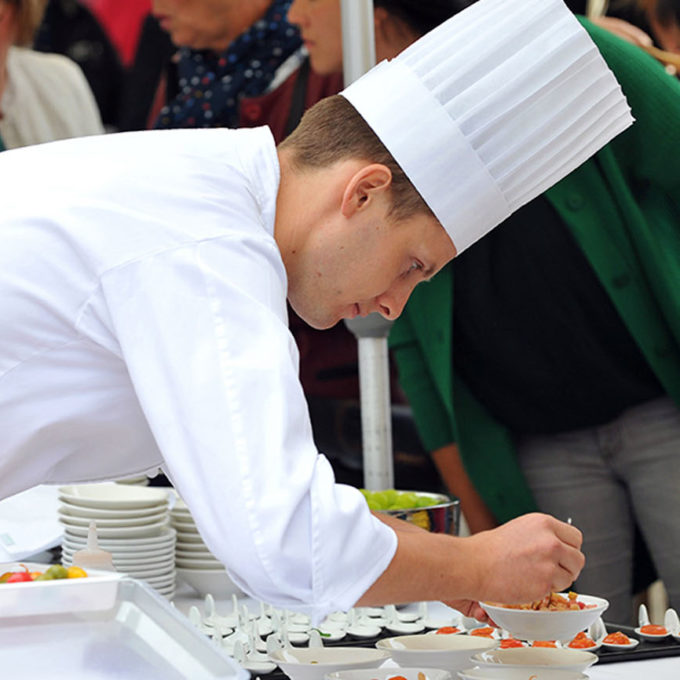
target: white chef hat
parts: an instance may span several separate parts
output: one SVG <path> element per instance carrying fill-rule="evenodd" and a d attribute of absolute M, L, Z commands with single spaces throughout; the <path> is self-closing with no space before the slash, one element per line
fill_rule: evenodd
<path fill-rule="evenodd" d="M 447 231 L 459 253 L 507 218 L 511 213 L 563 178 L 634 121 L 619 85 L 589 36 L 562 0 L 480 0 L 419 39 L 393 60 L 381 62 L 342 92 L 380 138 Z"/>

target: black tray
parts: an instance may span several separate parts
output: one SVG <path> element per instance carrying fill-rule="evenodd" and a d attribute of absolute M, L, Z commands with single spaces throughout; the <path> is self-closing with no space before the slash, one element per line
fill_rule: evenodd
<path fill-rule="evenodd" d="M 640 644 L 632 649 L 615 649 L 602 647 L 596 652 L 599 658 L 599 664 L 651 659 L 680 655 L 680 643 L 670 636 L 659 641 L 651 642 L 643 639 L 636 634 L 633 627 L 624 626 L 613 624 L 606 624 L 608 632 L 621 631 L 631 638 L 640 640 Z"/>
<path fill-rule="evenodd" d="M 613 663 L 651 659 L 673 656 L 680 656 L 680 643 L 670 636 L 661 641 L 653 642 L 644 640 L 635 634 L 634 627 L 605 623 L 609 633 L 619 631 L 632 638 L 640 640 L 640 644 L 632 649 L 614 649 L 602 647 L 594 652 L 599 657 L 598 664 Z M 380 640 L 398 635 L 399 634 L 384 630 L 380 635 L 370 639 L 353 637 L 349 635 L 339 641 L 324 641 L 324 646 L 330 647 L 336 646 L 373 647 Z M 287 676 L 278 667 L 276 670 L 263 676 L 266 680 L 289 680 Z"/>

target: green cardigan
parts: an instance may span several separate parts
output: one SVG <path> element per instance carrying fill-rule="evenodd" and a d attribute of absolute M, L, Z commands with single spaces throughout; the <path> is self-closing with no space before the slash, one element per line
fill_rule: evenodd
<path fill-rule="evenodd" d="M 666 73 L 662 66 L 642 51 L 582 19 L 585 26 L 619 80 L 637 122 L 545 194 L 576 239 L 646 359 L 669 395 L 680 405 L 680 82 Z M 469 477 L 500 522 L 537 508 L 517 463 L 512 434 L 490 416 L 452 369 L 452 301 L 454 261 L 432 280 L 417 287 L 400 319 L 394 324 L 389 339 L 399 370 L 399 378 L 409 400 L 422 441 L 429 451 L 457 441 Z"/>

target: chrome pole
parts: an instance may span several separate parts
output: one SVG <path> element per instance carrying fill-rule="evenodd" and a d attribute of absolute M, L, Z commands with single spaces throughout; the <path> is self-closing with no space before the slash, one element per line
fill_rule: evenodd
<path fill-rule="evenodd" d="M 392 324 L 377 313 L 345 322 L 357 339 L 358 345 L 361 410 L 364 481 L 365 488 L 373 490 L 393 488 L 394 484 L 388 351 L 387 338 Z M 345 85 L 350 84 L 376 64 L 373 10 L 373 0 L 342 0 L 343 66 Z"/>

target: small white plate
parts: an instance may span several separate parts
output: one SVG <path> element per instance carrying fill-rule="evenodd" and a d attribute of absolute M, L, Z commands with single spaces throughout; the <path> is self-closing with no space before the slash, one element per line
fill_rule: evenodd
<path fill-rule="evenodd" d="M 167 527 L 167 521 L 165 520 L 135 527 L 125 527 L 117 528 L 113 527 L 97 528 L 97 538 L 101 548 L 103 542 L 99 539 L 123 539 L 132 538 L 155 537 L 159 535 L 159 531 Z M 63 535 L 87 537 L 88 531 L 87 527 L 65 526 L 65 531 Z"/>
<path fill-rule="evenodd" d="M 650 642 L 658 642 L 663 641 L 670 636 L 670 632 L 667 632 L 664 634 L 655 635 L 642 632 L 640 627 L 636 627 L 633 631 L 643 639 Z"/>
<path fill-rule="evenodd" d="M 160 530 L 157 535 L 142 537 L 131 537 L 98 539 L 99 547 L 105 550 L 127 550 L 150 549 L 154 547 L 158 549 L 170 545 L 174 546 L 176 539 L 176 535 L 174 529 L 167 527 Z M 64 541 L 77 549 L 80 549 L 87 546 L 87 540 L 86 536 L 80 535 L 75 535 L 65 532 L 64 537 Z"/>
<path fill-rule="evenodd" d="M 122 509 L 105 509 L 95 508 L 73 505 L 67 502 L 62 502 L 59 506 L 58 511 L 62 514 L 74 517 L 78 517 L 97 520 L 102 519 L 119 519 L 145 517 L 165 511 L 169 512 L 167 502 L 143 508 Z"/>
<path fill-rule="evenodd" d="M 188 559 L 176 558 L 177 567 L 193 569 L 214 569 L 223 565 L 216 558 L 206 559 Z"/>
<path fill-rule="evenodd" d="M 66 526 L 87 528 L 93 520 L 96 524 L 97 533 L 99 534 L 100 529 L 123 527 L 121 528 L 147 525 L 156 523 L 160 521 L 167 521 L 167 511 L 161 511 L 148 516 L 120 518 L 88 518 L 71 516 L 58 511 L 57 515 L 60 522 Z"/>
<path fill-rule="evenodd" d="M 59 490 L 59 499 L 74 505 L 103 509 L 140 508 L 150 507 L 161 504 L 168 503 L 168 490 L 157 487 L 147 487 L 110 483 L 61 486 Z"/>
<path fill-rule="evenodd" d="M 639 640 L 627 636 L 630 640 L 630 644 L 619 644 L 609 643 L 602 641 L 602 647 L 610 649 L 633 649 L 639 645 Z"/>

